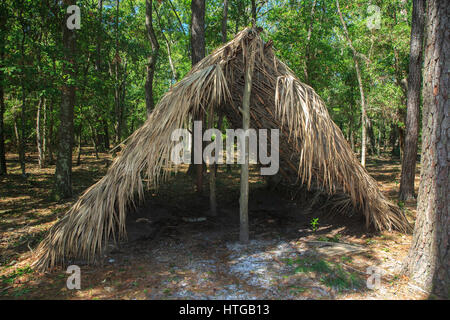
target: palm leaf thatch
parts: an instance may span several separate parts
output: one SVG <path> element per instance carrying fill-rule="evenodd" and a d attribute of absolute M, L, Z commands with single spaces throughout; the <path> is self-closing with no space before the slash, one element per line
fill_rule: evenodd
<path fill-rule="evenodd" d="M 305 185 L 310 189 L 314 184 L 329 194 L 343 194 L 336 206 L 344 209 L 351 205 L 364 215 L 367 227 L 372 226 L 378 230 L 396 230 L 407 232 L 411 228 L 404 214 L 387 200 L 379 190 L 376 182 L 359 163 L 336 124 L 332 121 L 322 100 L 311 87 L 300 82 L 291 70 L 275 56 L 270 43 L 264 43 L 256 30 L 246 28 L 233 39 L 196 64 L 188 74 L 165 94 L 145 123 L 127 139 L 126 145 L 102 179 L 86 190 L 71 208 L 51 229 L 36 251 L 35 266 L 42 270 L 64 263 L 69 259 L 83 259 L 92 263 L 110 239 L 118 240 L 126 237 L 125 222 L 126 212 L 144 198 L 144 178 L 153 189 L 167 178 L 168 169 L 172 166 L 170 159 L 171 151 L 175 143 L 170 140 L 173 129 L 187 127 L 189 119 L 202 109 L 206 112 L 212 111 L 225 114 L 235 128 L 239 128 L 242 122 L 239 107 L 242 103 L 245 63 L 249 50 L 255 50 L 255 61 L 251 101 L 251 128 L 280 129 L 280 173 L 292 184 Z"/>

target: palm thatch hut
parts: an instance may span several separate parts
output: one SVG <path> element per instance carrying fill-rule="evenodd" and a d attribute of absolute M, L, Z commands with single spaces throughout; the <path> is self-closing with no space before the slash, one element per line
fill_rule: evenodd
<path fill-rule="evenodd" d="M 309 188 L 313 185 L 318 186 L 327 193 L 345 195 L 340 197 L 336 207 L 345 208 L 351 206 L 364 216 L 367 228 L 371 226 L 377 230 L 397 230 L 405 232 L 410 231 L 410 225 L 402 212 L 388 201 L 380 191 L 376 182 L 359 163 L 337 125 L 332 121 L 322 100 L 311 87 L 299 81 L 291 70 L 274 55 L 270 42 L 264 43 L 257 30 L 246 28 L 233 39 L 196 64 L 188 74 L 164 95 L 143 126 L 129 137 L 120 155 L 116 158 L 103 178 L 85 191 L 67 213 L 51 229 L 36 251 L 35 267 L 44 270 L 72 259 L 82 259 L 91 262 L 101 253 L 108 241 L 126 237 L 125 219 L 128 210 L 144 199 L 144 178 L 150 187 L 155 188 L 168 177 L 168 169 L 173 165 L 170 160 L 171 150 L 175 143 L 171 139 L 172 130 L 187 127 L 189 120 L 202 109 L 207 114 L 211 111 L 224 114 L 234 128 L 241 128 L 242 119 L 239 108 L 242 104 L 245 66 L 248 54 L 253 49 L 255 54 L 251 102 L 251 128 L 280 129 L 280 173 L 285 180 Z"/>

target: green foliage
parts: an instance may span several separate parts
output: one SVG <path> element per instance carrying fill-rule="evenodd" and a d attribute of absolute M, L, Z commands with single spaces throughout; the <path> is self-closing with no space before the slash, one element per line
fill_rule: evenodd
<path fill-rule="evenodd" d="M 341 240 L 339 239 L 343 236 L 341 234 L 337 234 L 332 237 L 319 237 L 318 239 L 319 241 L 332 242 L 338 243 Z"/>
<path fill-rule="evenodd" d="M 24 266 L 26 267 L 19 268 L 7 275 L 2 275 L 0 278 L 2 284 L 12 284 L 17 278 L 22 276 L 28 274 L 32 273 L 33 271 L 30 266 Z"/>
<path fill-rule="evenodd" d="M 335 289 L 338 291 L 347 290 L 361 287 L 363 283 L 363 279 L 355 273 L 347 271 L 338 263 L 314 259 L 303 258 L 291 261 L 294 266 L 294 273 L 315 273 L 320 280 L 320 282 L 327 286 Z"/>
<path fill-rule="evenodd" d="M 312 231 L 316 232 L 318 228 L 319 222 L 318 223 L 319 219 L 320 218 L 312 218 L 310 222 L 311 227 Z"/>
<path fill-rule="evenodd" d="M 6 54 L 1 58 L 2 83 L 5 94 L 5 140 L 10 147 L 16 147 L 15 128 L 24 116 L 24 136 L 28 145 L 36 141 L 36 111 L 40 97 L 46 97 L 46 107 L 41 116 L 46 118 L 45 131 L 48 143 L 56 145 L 62 85 L 66 83 L 76 86 L 75 126 L 77 135 L 81 124 L 81 134 L 85 143 L 91 143 L 93 134 L 101 147 L 107 134 L 112 143 L 117 121 L 123 126 L 118 140 L 123 140 L 138 128 L 146 119 L 145 96 L 145 78 L 148 54 L 152 51 L 146 34 L 145 19 L 145 0 L 120 1 L 116 27 L 116 2 L 111 0 L 103 1 L 104 6 L 100 17 L 96 1 L 78 0 L 81 11 L 81 29 L 77 31 L 77 48 L 73 64 L 68 65 L 75 73 L 73 77 L 64 76 L 64 52 L 61 28 L 65 10 L 60 2 L 24 1 L 3 0 L 1 7 L 5 25 L 0 30 L 0 42 Z M 360 144 L 361 121 L 359 92 L 352 55 L 347 45 L 337 13 L 335 0 L 317 1 L 313 11 L 313 0 L 270 0 L 257 3 L 258 9 L 257 24 L 264 28 L 263 39 L 273 40 L 277 55 L 304 81 L 313 87 L 325 101 L 334 120 L 349 140 L 353 137 L 357 149 Z M 392 0 L 369 2 L 362 0 L 339 0 L 356 51 L 360 54 L 359 59 L 367 101 L 367 111 L 371 126 L 369 137 L 371 144 L 369 152 L 373 151 L 372 143 L 385 144 L 390 143 L 390 137 L 404 127 L 406 97 L 404 83 L 408 71 L 411 1 Z M 153 22 L 160 49 L 153 86 L 155 103 L 178 80 L 191 69 L 189 27 L 191 16 L 189 0 L 154 1 Z M 206 2 L 206 54 L 210 53 L 221 44 L 223 1 L 212 0 Z M 229 1 L 227 28 L 227 38 L 231 39 L 237 31 L 251 24 L 251 0 Z M 371 30 L 367 27 L 369 5 L 379 5 L 381 17 L 380 28 Z M 120 88 L 120 106 L 122 110 L 119 121 L 115 113 L 115 89 Z M 168 59 L 173 61 L 173 71 Z M 224 128 L 230 127 L 225 121 Z"/>

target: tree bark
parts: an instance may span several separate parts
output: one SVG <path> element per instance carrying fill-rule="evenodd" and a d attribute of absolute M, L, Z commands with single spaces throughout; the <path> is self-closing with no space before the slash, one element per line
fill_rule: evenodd
<path fill-rule="evenodd" d="M 78 134 L 78 144 L 77 157 L 76 166 L 79 166 L 81 164 L 81 160 L 82 144 L 82 119 L 80 122 Z"/>
<path fill-rule="evenodd" d="M 212 216 L 216 216 L 217 214 L 217 209 L 216 188 L 216 163 L 210 163 L 209 166 L 209 188 L 210 194 L 209 192 L 210 208 L 210 215 Z M 208 120 L 209 128 L 213 129 L 214 128 L 215 120 L 213 109 L 211 108 L 210 115 L 209 113 Z"/>
<path fill-rule="evenodd" d="M 5 37 L 6 29 L 5 29 L 7 17 L 6 7 L 6 3 L 2 2 L 0 6 L 0 175 L 7 175 L 6 158 L 6 153 L 4 141 L 4 115 L 5 111 L 4 90 L 4 77 L 3 70 L 4 66 L 5 50 Z"/>
<path fill-rule="evenodd" d="M 227 41 L 227 31 L 228 13 L 228 0 L 224 0 L 223 11 L 222 22 L 221 27 L 222 39 L 222 43 L 226 43 Z"/>
<path fill-rule="evenodd" d="M 114 60 L 115 80 L 115 89 L 114 93 L 115 109 L 114 140 L 115 147 L 120 144 L 121 136 L 121 131 L 122 119 L 121 115 L 122 113 L 120 99 L 119 69 L 121 61 L 120 57 L 119 48 L 119 16 L 120 0 L 116 0 L 116 8 L 115 27 L 116 31 L 115 40 L 115 56 Z M 117 149 L 114 149 L 113 155 L 115 155 Z"/>
<path fill-rule="evenodd" d="M 192 18 L 191 19 L 191 47 L 192 67 L 205 57 L 205 0 L 192 0 L 191 5 Z M 193 167 L 195 168 L 196 180 L 196 185 L 198 194 L 202 194 L 203 190 L 203 177 L 204 163 L 196 164 L 192 161 Z M 201 110 L 193 116 L 193 121 L 201 121 L 204 125 L 204 115 Z M 194 159 L 194 143 L 195 137 L 192 138 L 192 160 Z M 203 124 L 201 128 L 204 128 Z M 203 129 L 202 130 L 202 136 L 203 134 Z M 202 151 L 203 153 L 203 146 Z"/>
<path fill-rule="evenodd" d="M 251 18 L 252 28 L 254 28 L 256 27 L 257 15 L 257 9 L 256 0 L 251 0 Z"/>
<path fill-rule="evenodd" d="M 160 46 L 158 42 L 153 28 L 152 17 L 152 11 L 153 5 L 152 0 L 146 0 L 146 15 L 145 22 L 147 33 L 147 37 L 151 44 L 152 50 L 151 54 L 147 58 L 147 71 L 145 87 L 146 108 L 147 112 L 147 116 L 149 116 L 154 107 L 153 92 L 153 82 L 154 74 Z"/>
<path fill-rule="evenodd" d="M 67 81 L 62 85 L 62 92 L 60 110 L 60 124 L 58 130 L 58 143 L 57 160 L 55 174 L 56 178 L 55 193 L 58 198 L 68 198 L 72 196 L 72 152 L 74 136 L 74 127 L 73 120 L 74 116 L 75 94 L 75 88 L 74 84 Z M 63 32 L 63 42 L 64 58 L 62 71 L 65 79 L 74 80 L 75 75 L 74 68 L 75 61 L 76 39 L 75 31 L 67 28 L 66 24 L 67 14 L 63 18 L 62 24 Z M 76 4 L 74 0 L 64 0 L 65 7 Z"/>
<path fill-rule="evenodd" d="M 25 69 L 25 48 L 26 28 L 25 23 L 23 19 L 23 13 L 21 8 L 19 19 L 21 23 L 22 27 L 22 36 L 20 48 L 21 56 L 20 64 L 21 70 L 21 80 L 22 98 L 20 126 L 19 143 L 19 159 L 22 175 L 24 177 L 26 177 L 25 150 L 26 144 L 25 142 L 26 138 L 26 118 L 25 120 L 26 112 L 25 114 L 27 100 L 26 95 L 25 76 L 26 78 Z"/>
<path fill-rule="evenodd" d="M 305 63 L 304 69 L 305 83 L 310 84 L 309 77 L 309 68 L 308 66 L 310 58 L 310 50 L 311 38 L 313 29 L 314 21 L 315 9 L 317 0 L 313 0 L 313 1 L 310 14 L 310 22 L 309 24 L 306 42 L 305 55 L 304 63 Z"/>
<path fill-rule="evenodd" d="M 412 244 L 406 263 L 406 267 L 409 274 L 410 280 L 426 291 L 446 299 L 450 298 L 450 263 L 449 248 L 450 220 L 449 214 L 450 202 L 450 193 L 448 189 L 450 179 L 449 166 L 450 140 L 449 132 L 450 128 L 449 76 L 450 62 L 450 41 L 449 37 L 450 23 L 450 1 L 429 0 L 428 2 L 426 28 L 426 43 L 424 57 L 423 115 L 422 128 L 422 143 L 421 176 L 418 198 L 417 218 L 415 226 Z"/>
<path fill-rule="evenodd" d="M 99 150 L 98 146 L 96 130 L 95 130 L 93 125 L 92 124 L 90 119 L 87 120 L 91 131 L 91 140 L 93 144 L 95 153 L 96 159 L 100 159 L 99 158 L 98 150 Z"/>
<path fill-rule="evenodd" d="M 95 68 L 98 73 L 101 69 L 101 51 L 102 31 L 102 16 L 103 0 L 98 0 L 97 4 L 98 16 L 98 21 L 99 29 L 97 33 L 96 55 Z"/>
<path fill-rule="evenodd" d="M 36 141 L 38 153 L 38 164 L 40 169 L 42 169 L 45 165 L 45 160 L 43 146 L 41 131 L 41 115 L 43 106 L 45 103 L 45 97 L 41 96 L 39 100 L 36 117 Z"/>
<path fill-rule="evenodd" d="M 423 38 L 425 18 L 425 0 L 413 0 L 412 26 L 411 31 L 409 69 L 407 95 L 407 107 L 406 126 L 404 150 L 402 161 L 402 170 L 400 184 L 400 194 L 399 196 L 401 200 L 407 200 L 414 199 L 415 194 L 414 189 L 414 185 L 416 165 L 418 136 L 419 132 L 420 93 L 422 78 L 421 74 Z"/>
<path fill-rule="evenodd" d="M 48 163 L 50 164 L 54 164 L 54 130 L 53 121 L 53 101 L 50 101 L 48 113 L 48 131 L 47 140 L 46 144 L 48 152 Z"/>

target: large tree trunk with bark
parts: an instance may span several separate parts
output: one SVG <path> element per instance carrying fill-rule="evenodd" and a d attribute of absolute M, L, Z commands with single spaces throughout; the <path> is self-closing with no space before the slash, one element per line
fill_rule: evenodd
<path fill-rule="evenodd" d="M 58 130 L 58 144 L 56 170 L 55 173 L 56 178 L 55 193 L 58 198 L 67 198 L 72 196 L 72 155 L 74 128 L 73 120 L 74 116 L 75 94 L 75 85 L 65 82 L 62 87 L 62 92 L 60 110 L 60 124 Z M 64 51 L 63 74 L 65 79 L 73 79 L 75 75 L 74 70 L 76 43 L 76 36 L 75 31 L 67 28 L 66 24 L 67 14 L 63 20 L 62 26 L 63 30 L 63 43 Z M 65 7 L 75 4 L 75 0 L 66 0 L 64 3 Z"/>
<path fill-rule="evenodd" d="M 423 102 L 421 178 L 419 189 L 417 215 L 412 244 L 406 264 L 410 279 L 423 289 L 446 299 L 450 298 L 450 264 L 449 247 L 450 219 L 449 215 L 450 193 L 448 188 L 450 179 L 449 168 L 450 140 L 449 132 L 450 128 L 449 76 L 450 62 L 450 41 L 449 37 L 450 23 L 450 1 L 429 0 L 427 11 L 426 34 L 427 42 L 425 48 Z"/>
<path fill-rule="evenodd" d="M 402 161 L 402 171 L 400 183 L 400 194 L 399 196 L 401 200 L 409 200 L 414 198 L 414 184 L 417 153 L 417 148 L 419 129 L 420 95 L 421 83 L 422 52 L 425 14 L 425 0 L 414 0 L 413 5 L 412 24 L 410 46 L 410 56 L 407 95 L 407 106 L 406 127 L 404 151 Z"/>

